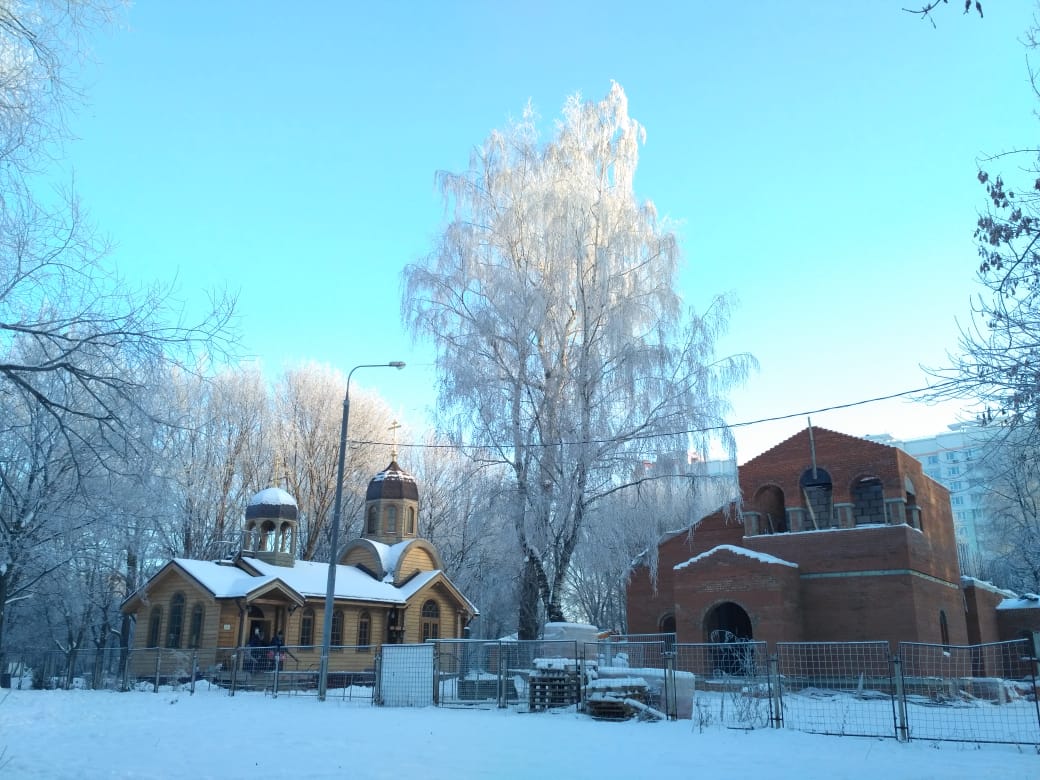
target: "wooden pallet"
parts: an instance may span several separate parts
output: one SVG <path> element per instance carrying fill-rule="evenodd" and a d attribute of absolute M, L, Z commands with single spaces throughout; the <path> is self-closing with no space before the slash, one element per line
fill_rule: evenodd
<path fill-rule="evenodd" d="M 571 706 L 578 702 L 580 690 L 579 679 L 577 673 L 550 671 L 531 675 L 528 686 L 529 698 L 529 707 L 531 711 L 545 710 L 558 707 Z"/>

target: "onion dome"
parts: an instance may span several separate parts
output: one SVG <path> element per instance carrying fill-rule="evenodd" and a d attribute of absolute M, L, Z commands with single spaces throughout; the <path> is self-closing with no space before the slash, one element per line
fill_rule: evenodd
<path fill-rule="evenodd" d="M 416 481 L 412 476 L 401 469 L 396 460 L 392 460 L 388 467 L 374 476 L 368 486 L 366 494 L 366 501 L 390 499 L 405 499 L 418 501 L 418 490 Z"/>
<path fill-rule="evenodd" d="M 294 498 L 286 491 L 277 487 L 269 487 L 255 494 L 250 500 L 246 508 L 245 516 L 247 520 L 260 518 L 297 520 L 298 514 L 298 507 Z"/>

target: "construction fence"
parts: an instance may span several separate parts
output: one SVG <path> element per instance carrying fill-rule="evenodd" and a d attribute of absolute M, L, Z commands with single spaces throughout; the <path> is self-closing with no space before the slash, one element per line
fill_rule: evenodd
<path fill-rule="evenodd" d="M 328 697 L 389 706 L 491 707 L 533 712 L 569 708 L 597 718 L 689 719 L 699 729 L 715 726 L 746 729 L 783 727 L 812 733 L 890 738 L 1032 745 L 1040 749 L 1040 708 L 1037 679 L 1038 635 L 1016 641 L 969 646 L 900 643 L 895 654 L 887 642 L 777 643 L 770 654 L 764 642 L 742 641 L 697 644 L 676 644 L 673 635 L 643 635 L 590 643 L 573 641 L 433 640 L 421 645 L 385 645 L 380 648 L 335 647 L 329 655 Z M 238 691 L 261 691 L 268 695 L 317 695 L 318 668 L 296 660 L 314 648 L 243 648 L 227 651 L 162 649 L 7 653 L 7 671 L 0 678 L 1 685 L 25 688 L 76 688 L 155 691 L 175 687 L 195 693 L 234 695 Z M 371 653 L 373 667 L 359 670 L 351 666 L 361 652 Z"/>

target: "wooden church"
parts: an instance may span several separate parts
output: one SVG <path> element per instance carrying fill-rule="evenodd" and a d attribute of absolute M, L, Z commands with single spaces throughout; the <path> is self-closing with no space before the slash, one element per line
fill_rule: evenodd
<path fill-rule="evenodd" d="M 260 657 L 234 651 L 248 645 L 265 647 L 283 643 L 294 654 L 293 668 L 317 668 L 320 656 L 329 563 L 296 560 L 298 508 L 291 494 L 272 486 L 254 495 L 246 509 L 241 548 L 232 559 L 212 561 L 173 558 L 122 604 L 122 611 L 134 617 L 133 650 L 199 651 L 200 664 L 226 668 L 236 659 Z M 330 671 L 357 672 L 371 669 L 381 644 L 416 643 L 439 638 L 459 638 L 478 610 L 449 579 L 434 545 L 418 536 L 419 493 L 415 479 L 400 467 L 393 457 L 388 467 L 373 478 L 367 488 L 362 537 L 350 541 L 338 552 L 332 625 Z M 173 667 L 193 653 L 134 653 L 131 658 L 131 674 L 154 675 L 157 663 L 172 666 L 162 674 L 177 674 Z"/>

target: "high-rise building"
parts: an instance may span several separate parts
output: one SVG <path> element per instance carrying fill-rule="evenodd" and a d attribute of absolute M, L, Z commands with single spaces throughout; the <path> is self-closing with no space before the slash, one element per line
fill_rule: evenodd
<path fill-rule="evenodd" d="M 992 435 L 992 429 L 977 423 L 966 422 L 949 425 L 949 430 L 929 437 L 899 440 L 888 434 L 872 435 L 864 437 L 869 440 L 897 447 L 920 461 L 926 474 L 949 490 L 962 570 L 965 575 L 977 576 L 978 562 L 985 552 L 985 539 L 989 524 L 985 499 L 985 483 L 982 465 L 985 448 Z"/>

